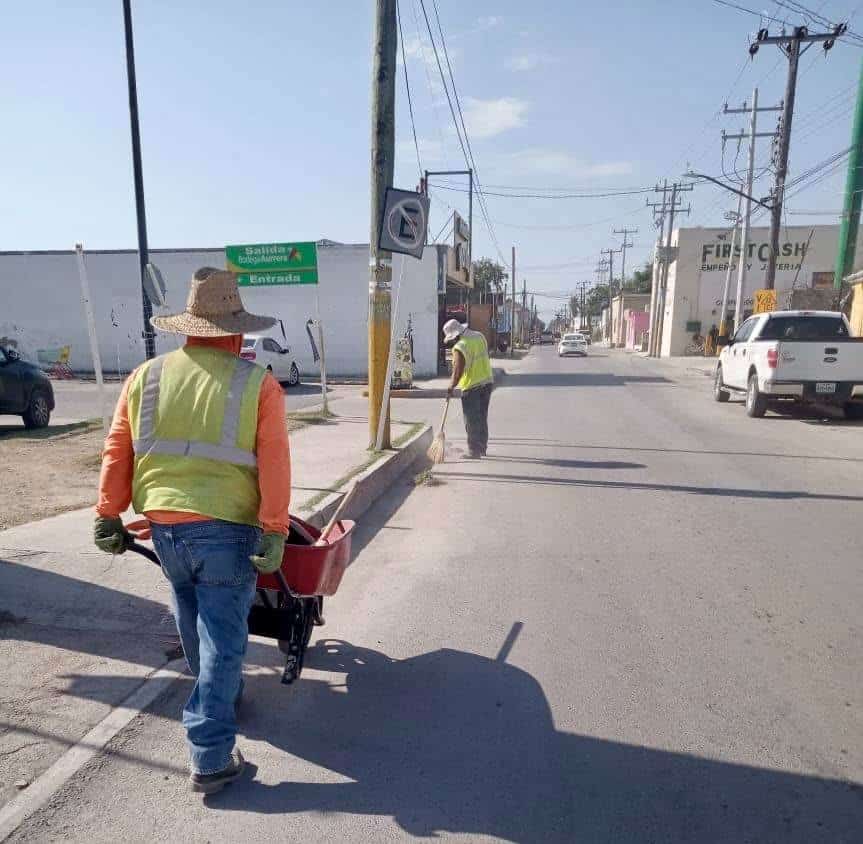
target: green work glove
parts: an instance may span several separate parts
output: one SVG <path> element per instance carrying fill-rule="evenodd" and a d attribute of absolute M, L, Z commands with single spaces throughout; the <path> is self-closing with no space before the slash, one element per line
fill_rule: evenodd
<path fill-rule="evenodd" d="M 286 540 L 286 536 L 279 533 L 268 532 L 263 535 L 258 554 L 249 557 L 257 571 L 263 574 L 272 574 L 281 567 Z"/>
<path fill-rule="evenodd" d="M 126 551 L 133 540 L 132 534 L 126 531 L 120 518 L 97 516 L 94 527 L 94 541 L 97 548 L 104 552 L 114 554 L 121 554 Z"/>

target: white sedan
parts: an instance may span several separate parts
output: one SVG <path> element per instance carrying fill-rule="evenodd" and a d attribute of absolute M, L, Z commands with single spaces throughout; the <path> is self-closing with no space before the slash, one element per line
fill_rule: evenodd
<path fill-rule="evenodd" d="M 241 354 L 242 358 L 256 363 L 270 371 L 279 383 L 285 383 L 289 386 L 296 386 L 300 380 L 300 374 L 298 366 L 288 347 L 283 347 L 274 339 L 267 336 L 250 334 L 244 336 Z"/>
<path fill-rule="evenodd" d="M 587 356 L 587 343 L 583 335 L 579 333 L 571 333 L 563 335 L 558 347 L 558 353 L 560 357 L 571 354 L 583 356 Z"/>

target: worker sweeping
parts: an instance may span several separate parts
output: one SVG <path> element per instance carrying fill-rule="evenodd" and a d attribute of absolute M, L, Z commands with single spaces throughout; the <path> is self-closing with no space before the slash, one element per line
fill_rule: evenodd
<path fill-rule="evenodd" d="M 488 443 L 488 412 L 493 383 L 493 376 L 486 339 L 482 333 L 472 329 L 452 318 L 443 325 L 444 345 L 453 349 L 452 377 L 447 396 L 452 396 L 457 386 L 461 390 L 462 406 L 468 442 L 468 458 L 476 459 L 486 455 Z"/>
<path fill-rule="evenodd" d="M 280 567 L 289 526 L 290 464 L 283 391 L 273 377 L 262 368 L 239 357 L 243 334 L 269 328 L 276 320 L 244 311 L 234 273 L 204 267 L 194 274 L 185 313 L 152 318 L 152 325 L 163 331 L 186 335 L 185 347 L 149 361 L 135 370 L 124 384 L 104 448 L 94 534 L 96 547 L 108 553 L 124 553 L 132 539 L 119 517 L 131 505 L 150 520 L 154 545 L 172 590 L 173 609 L 186 660 L 196 682 L 182 713 L 191 757 L 191 790 L 211 794 L 241 775 L 245 761 L 236 746 L 236 708 L 242 692 L 242 666 L 248 640 L 248 614 L 255 595 L 257 571 L 270 574 Z"/>

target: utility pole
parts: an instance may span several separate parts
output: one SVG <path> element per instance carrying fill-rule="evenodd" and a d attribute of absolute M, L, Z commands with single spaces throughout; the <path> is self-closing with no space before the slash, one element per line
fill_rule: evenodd
<path fill-rule="evenodd" d="M 153 327 L 150 321 L 152 314 L 152 306 L 145 287 L 146 266 L 149 262 L 140 136 L 133 35 L 131 5 L 131 0 L 123 0 L 123 7 L 129 107 L 130 115 L 133 172 L 136 208 L 139 262 L 139 279 L 141 291 L 144 330 L 142 336 L 144 340 L 146 359 L 155 358 L 155 336 Z"/>
<path fill-rule="evenodd" d="M 661 271 L 661 281 L 657 305 L 657 328 L 654 349 L 654 356 L 661 357 L 661 343 L 664 326 L 665 308 L 667 288 L 671 259 L 671 244 L 674 226 L 674 219 L 676 212 L 690 214 L 691 207 L 683 208 L 678 204 L 683 199 L 678 195 L 683 192 L 691 191 L 694 186 L 676 183 L 672 185 L 670 201 L 666 210 L 668 215 L 668 224 L 665 234 L 666 238 L 665 249 Z"/>
<path fill-rule="evenodd" d="M 717 352 L 720 345 L 725 345 L 728 335 L 728 323 L 727 319 L 728 303 L 735 251 L 735 245 L 737 229 L 741 222 L 741 212 L 743 197 L 739 195 L 736 212 L 727 212 L 725 218 L 733 222 L 730 252 L 723 290 L 719 331 L 719 340 L 717 344 Z M 738 266 L 746 262 L 745 252 L 741 248 Z"/>
<path fill-rule="evenodd" d="M 515 246 L 512 246 L 512 271 L 511 288 L 512 292 L 511 309 L 510 358 L 514 357 L 515 337 L 515 322 L 516 306 L 515 302 L 516 298 L 516 253 Z"/>
<path fill-rule="evenodd" d="M 526 286 L 526 280 L 523 278 L 522 305 L 522 322 L 520 334 L 521 334 L 521 341 L 524 347 L 527 343 L 527 339 L 525 336 L 525 318 L 527 297 Z"/>
<path fill-rule="evenodd" d="M 375 448 L 380 415 L 385 415 L 381 448 L 390 448 L 389 407 L 382 408 L 390 343 L 392 257 L 390 252 L 378 249 L 379 232 L 382 220 L 386 189 L 393 183 L 395 129 L 394 121 L 397 33 L 396 0 L 376 0 L 372 67 L 370 215 L 370 269 L 368 325 L 369 415 L 370 447 Z"/>
<path fill-rule="evenodd" d="M 613 312 L 613 256 L 620 249 L 609 249 L 600 251 L 602 255 L 608 255 L 608 267 L 609 271 L 608 290 L 609 316 L 609 332 L 608 339 L 610 348 L 614 348 L 614 339 L 616 334 L 614 317 Z"/>
<path fill-rule="evenodd" d="M 777 259 L 779 252 L 779 235 L 788 162 L 799 58 L 813 43 L 820 42 L 826 52 L 831 49 L 835 42 L 847 29 L 847 24 L 841 23 L 835 26 L 831 32 L 810 34 L 805 26 L 794 27 L 791 33 L 778 36 L 770 36 L 766 28 L 759 30 L 755 42 L 749 47 L 750 55 L 754 56 L 762 44 L 776 44 L 788 59 L 788 70 L 777 154 L 775 182 L 771 207 L 770 250 L 765 281 L 765 289 L 774 289 Z"/>
<path fill-rule="evenodd" d="M 620 308 L 620 329 L 617 342 L 621 346 L 625 344 L 623 320 L 625 275 L 626 261 L 626 251 L 628 247 L 635 246 L 633 242 L 628 241 L 628 235 L 639 232 L 637 228 L 631 229 L 625 228 L 618 230 L 614 228 L 613 233 L 618 234 L 623 234 L 623 241 L 620 248 L 622 255 L 621 261 Z"/>
<path fill-rule="evenodd" d="M 837 291 L 841 289 L 844 277 L 851 273 L 854 268 L 857 237 L 861 213 L 861 197 L 863 197 L 863 62 L 861 68 L 852 133 L 851 148 L 849 156 L 844 205 L 834 277 L 834 287 Z"/>
<path fill-rule="evenodd" d="M 756 138 L 763 137 L 777 138 L 775 132 L 757 133 L 757 116 L 759 112 L 782 111 L 785 105 L 781 103 L 776 106 L 758 108 L 758 87 L 753 90 L 751 109 L 744 103 L 741 109 L 729 109 L 725 103 L 723 114 L 750 114 L 747 182 L 743 221 L 741 229 L 740 260 L 738 267 L 738 273 L 735 312 L 735 330 L 742 322 L 744 291 L 748 260 L 753 183 L 754 179 L 755 147 Z M 723 146 L 727 140 L 741 140 L 745 137 L 742 133 L 735 135 L 728 135 L 723 132 Z M 728 336 L 723 333 L 722 324 L 727 329 L 727 313 L 723 309 L 720 338 Z M 737 207 L 740 214 L 740 200 Z M 771 245 L 771 255 L 774 250 Z M 778 239 L 778 227 L 776 233 Z"/>
<path fill-rule="evenodd" d="M 657 186 L 653 191 L 662 193 L 662 201 L 658 203 L 646 201 L 647 207 L 653 208 L 655 225 L 660 230 L 655 247 L 652 277 L 649 328 L 648 356 L 654 356 L 654 350 L 657 340 L 658 306 L 661 282 L 661 273 L 662 265 L 659 253 L 663 244 L 665 221 L 667 206 L 667 195 L 669 190 L 666 178 L 661 189 Z"/>

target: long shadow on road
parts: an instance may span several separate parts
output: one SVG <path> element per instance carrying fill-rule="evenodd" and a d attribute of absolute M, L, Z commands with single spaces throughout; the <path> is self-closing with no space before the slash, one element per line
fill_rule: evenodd
<path fill-rule="evenodd" d="M 280 815 L 300 811 L 392 816 L 404 831 L 420 838 L 444 832 L 493 836 L 509 841 L 591 841 L 614 842 L 677 841 L 837 842 L 854 840 L 863 823 L 863 789 L 857 784 L 709 760 L 681 753 L 668 752 L 556 730 L 544 691 L 533 676 L 506 661 L 448 648 L 401 660 L 341 641 L 318 641 L 308 654 L 307 667 L 333 674 L 332 680 L 302 679 L 287 705 L 262 708 L 248 735 L 352 780 L 348 783 L 294 782 L 267 785 L 246 781 L 213 798 L 210 805 L 219 809 Z M 258 676 L 252 682 L 268 687 L 253 691 L 262 699 L 280 693 L 272 679 Z"/>
<path fill-rule="evenodd" d="M 799 499 L 850 502 L 863 502 L 863 496 L 822 493 L 813 493 L 802 490 L 773 490 L 653 483 L 629 481 L 615 481 L 586 478 L 568 478 L 513 474 L 499 474 L 460 472 L 447 471 L 443 476 L 448 483 L 455 480 L 487 482 L 487 483 L 565 486 L 644 491 L 676 492 L 700 495 L 762 499 L 789 500 Z"/>
<path fill-rule="evenodd" d="M 491 445 L 500 444 L 513 447 L 589 450 L 633 452 L 668 454 L 736 456 L 745 457 L 759 457 L 780 459 L 836 461 L 841 462 L 863 462 L 863 458 L 826 455 L 805 455 L 774 452 L 686 449 L 615 445 L 590 444 L 569 442 L 547 438 L 511 437 L 503 437 L 495 436 L 489 440 Z"/>
<path fill-rule="evenodd" d="M 519 373 L 507 374 L 502 387 L 619 387 L 631 384 L 662 384 L 675 385 L 672 381 L 660 376 L 636 376 L 616 375 L 609 373 L 583 372 L 550 372 L 546 373 Z"/>
<path fill-rule="evenodd" d="M 205 801 L 211 809 L 254 814 L 274 817 L 260 828 L 275 829 L 271 824 L 296 825 L 288 816 L 299 813 L 392 817 L 408 835 L 427 838 L 443 833 L 489 836 L 512 842 L 729 842 L 832 844 L 858 841 L 863 822 L 863 787 L 858 783 L 727 762 L 557 730 L 544 690 L 532 675 L 506 661 L 503 652 L 495 659 L 447 647 L 402 660 L 339 640 L 318 640 L 308 652 L 304 677 L 288 690 L 269 674 L 246 675 L 247 713 L 241 724 L 242 734 L 351 781 L 322 783 L 319 776 L 270 784 L 257 781 L 253 757 L 246 778 Z M 179 696 L 157 705 L 156 716 L 178 719 Z M 270 664 L 272 647 L 253 643 L 249 661 Z M 177 726 L 177 755 L 183 754 L 180 730 Z M 346 828 L 335 826 L 332 838 L 340 837 Z"/>

